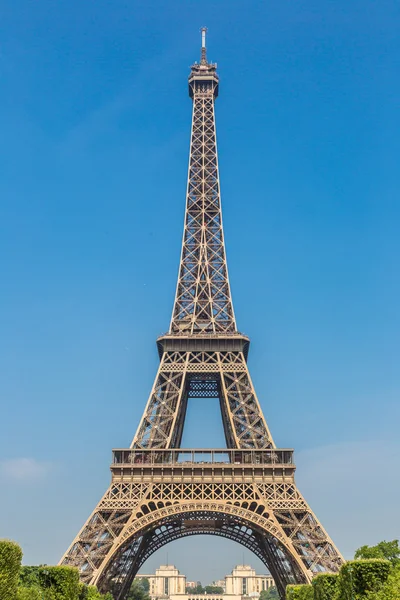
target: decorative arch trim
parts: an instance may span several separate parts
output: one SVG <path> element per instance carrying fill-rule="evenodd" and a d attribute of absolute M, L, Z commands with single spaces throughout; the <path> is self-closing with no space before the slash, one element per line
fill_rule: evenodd
<path fill-rule="evenodd" d="M 277 524 L 269 518 L 269 513 L 262 515 L 239 506 L 216 501 L 191 501 L 175 504 L 154 510 L 138 518 L 132 517 L 108 553 L 93 579 L 92 583 L 96 584 L 113 558 L 131 539 L 163 525 L 163 522 L 174 516 L 184 515 L 186 513 L 211 513 L 229 515 L 243 521 L 243 524 L 255 529 L 260 533 L 265 532 L 273 536 L 283 546 L 302 573 L 306 581 L 310 581 L 312 576 L 303 563 L 288 538 Z"/>

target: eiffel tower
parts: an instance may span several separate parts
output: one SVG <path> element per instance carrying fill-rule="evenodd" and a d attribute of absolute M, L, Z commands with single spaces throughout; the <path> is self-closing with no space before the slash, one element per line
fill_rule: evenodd
<path fill-rule="evenodd" d="M 344 560 L 295 485 L 293 450 L 276 448 L 259 403 L 247 366 L 249 338 L 237 330 L 228 276 L 222 221 L 214 107 L 219 88 L 217 65 L 207 61 L 205 38 L 206 29 L 202 29 L 201 62 L 193 64 L 189 77 L 189 94 L 193 102 L 190 154 L 183 241 L 175 300 L 169 331 L 157 339 L 160 364 L 144 413 L 130 448 L 113 450 L 112 481 L 108 489 L 62 559 L 60 564 L 78 567 L 82 581 L 97 586 L 101 592 L 111 591 L 115 600 L 124 600 L 136 573 L 150 555 L 170 541 L 197 534 L 210 534 L 234 540 L 249 549 L 264 562 L 274 578 L 281 598 L 285 598 L 286 585 L 292 583 L 308 583 L 317 572 L 337 572 Z M 188 398 L 215 398 L 219 400 L 226 442 L 225 449 L 181 449 L 181 443 Z"/>

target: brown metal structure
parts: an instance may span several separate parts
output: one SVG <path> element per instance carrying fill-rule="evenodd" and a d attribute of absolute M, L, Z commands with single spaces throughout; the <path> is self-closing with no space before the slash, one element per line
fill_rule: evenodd
<path fill-rule="evenodd" d="M 249 339 L 237 330 L 229 285 L 222 222 L 214 108 L 219 82 L 215 64 L 207 62 L 204 30 L 202 30 L 201 61 L 192 66 L 189 78 L 189 94 L 193 101 L 192 129 L 183 243 L 175 300 L 169 332 L 157 340 L 160 364 L 150 396 L 130 449 L 114 450 L 111 485 L 62 559 L 61 564 L 78 567 L 82 581 L 97 585 L 102 592 L 111 591 L 116 600 L 124 599 L 139 568 L 152 553 L 170 541 L 193 534 L 212 534 L 235 540 L 253 551 L 266 565 L 275 579 L 281 598 L 285 598 L 285 588 L 288 583 L 309 582 L 315 573 L 338 570 L 344 560 L 297 488 L 294 479 L 293 450 L 276 448 L 259 404 L 247 366 Z M 188 398 L 219 398 L 227 449 L 180 449 Z"/>

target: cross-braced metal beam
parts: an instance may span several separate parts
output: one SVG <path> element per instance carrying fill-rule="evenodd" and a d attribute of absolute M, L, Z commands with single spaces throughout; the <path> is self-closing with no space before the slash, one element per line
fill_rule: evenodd
<path fill-rule="evenodd" d="M 193 99 L 193 113 L 184 233 L 176 296 L 170 328 L 170 333 L 210 334 L 236 332 L 236 326 L 229 284 L 222 221 L 216 135 L 214 108 L 214 101 L 218 88 L 218 79 L 215 66 L 204 61 L 198 65 L 194 65 L 189 80 L 190 93 Z"/>

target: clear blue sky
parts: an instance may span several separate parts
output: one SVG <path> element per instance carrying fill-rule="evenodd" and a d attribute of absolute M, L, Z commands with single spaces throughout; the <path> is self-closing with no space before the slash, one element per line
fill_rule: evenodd
<path fill-rule="evenodd" d="M 0 252 L 1 286 L 0 337 L 0 536 L 15 538 L 23 545 L 26 563 L 56 563 L 108 485 L 111 448 L 130 445 L 157 369 L 156 337 L 168 327 L 176 281 L 184 210 L 191 109 L 187 88 L 189 65 L 199 57 L 199 27 L 208 26 L 209 58 L 218 62 L 221 84 L 216 107 L 225 231 L 233 297 L 239 328 L 253 339 L 249 362 L 258 395 L 277 444 L 296 449 L 299 486 L 346 557 L 362 544 L 400 536 L 399 497 L 400 288 L 399 261 L 400 4 L 396 1 L 346 0 L 177 2 L 109 0 L 24 0 L 0 3 Z M 242 559 L 242 548 L 214 538 L 194 538 L 171 544 L 168 558 L 191 578 L 206 580 L 220 577 Z M 212 427 L 202 404 L 190 406 L 184 445 L 222 445 L 221 429 L 215 405 L 211 405 Z M 165 549 L 150 559 L 146 571 L 165 561 Z M 246 551 L 245 560 L 261 567 Z"/>

